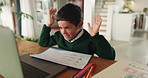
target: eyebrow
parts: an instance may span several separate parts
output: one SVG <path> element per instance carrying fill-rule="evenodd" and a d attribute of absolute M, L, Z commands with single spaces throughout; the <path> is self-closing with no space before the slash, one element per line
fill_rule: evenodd
<path fill-rule="evenodd" d="M 68 28 L 66 27 L 71 28 L 73 27 L 69 26 L 61 27 L 59 25 L 59 28 Z"/>

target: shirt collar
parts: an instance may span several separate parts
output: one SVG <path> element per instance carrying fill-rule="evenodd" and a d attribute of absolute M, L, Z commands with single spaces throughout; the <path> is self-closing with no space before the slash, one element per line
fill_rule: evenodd
<path fill-rule="evenodd" d="M 82 36 L 84 32 L 83 28 L 78 35 L 73 39 L 71 41 L 67 40 L 68 42 L 72 43 L 73 42 Z"/>

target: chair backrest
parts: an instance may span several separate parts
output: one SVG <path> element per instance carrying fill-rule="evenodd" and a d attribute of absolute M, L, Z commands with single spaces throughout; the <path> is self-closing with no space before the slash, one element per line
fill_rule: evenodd
<path fill-rule="evenodd" d="M 23 78 L 22 67 L 21 69 L 20 59 L 18 53 L 18 51 L 16 43 L 15 37 L 13 33 L 10 29 L 6 28 L 0 27 L 0 75 L 1 75 L 5 78 Z"/>

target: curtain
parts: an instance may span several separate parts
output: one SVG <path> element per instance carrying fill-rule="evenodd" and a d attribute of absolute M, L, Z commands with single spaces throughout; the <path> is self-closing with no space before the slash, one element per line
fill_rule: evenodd
<path fill-rule="evenodd" d="M 36 4 L 35 0 L 22 0 L 20 1 L 21 7 L 21 11 L 26 14 L 28 14 L 34 18 L 32 20 L 29 16 L 27 19 L 26 15 L 24 18 L 24 15 L 21 16 L 22 20 L 21 19 L 22 24 L 21 22 L 22 30 L 21 28 L 22 32 L 22 36 L 29 38 L 37 38 L 36 33 L 37 20 L 36 13 L 36 9 L 35 2 Z"/>

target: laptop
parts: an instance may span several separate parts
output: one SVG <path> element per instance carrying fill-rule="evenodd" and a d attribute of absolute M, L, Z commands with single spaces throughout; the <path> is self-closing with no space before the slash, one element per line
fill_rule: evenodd
<path fill-rule="evenodd" d="M 6 28 L 0 27 L 0 75 L 4 77 L 5 78 L 53 78 L 53 77 L 61 72 L 67 68 L 67 67 L 62 65 L 47 61 L 35 58 L 30 57 L 29 54 L 21 55 L 23 56 L 19 57 L 18 50 L 16 43 L 15 37 L 13 33 L 10 29 Z"/>

